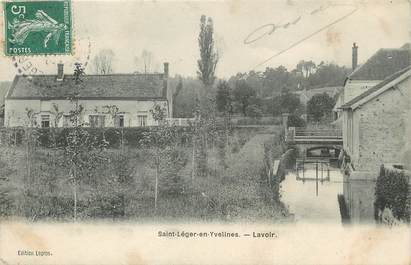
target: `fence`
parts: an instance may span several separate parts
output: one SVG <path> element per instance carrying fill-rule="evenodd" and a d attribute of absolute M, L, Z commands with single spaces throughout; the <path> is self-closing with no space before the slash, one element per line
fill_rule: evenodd
<path fill-rule="evenodd" d="M 309 140 L 342 140 L 342 132 L 341 130 L 333 129 L 310 129 L 298 127 L 289 127 L 287 134 L 287 141 Z"/>
<path fill-rule="evenodd" d="M 194 122 L 195 120 L 195 118 L 168 118 L 166 119 L 171 125 L 180 126 L 188 126 Z"/>
<path fill-rule="evenodd" d="M 342 136 L 342 132 L 341 130 L 329 129 L 319 129 L 315 130 L 303 128 L 295 127 L 294 133 L 295 137 L 308 137 L 312 138 L 319 137 L 317 138 L 330 137 L 341 138 Z"/>

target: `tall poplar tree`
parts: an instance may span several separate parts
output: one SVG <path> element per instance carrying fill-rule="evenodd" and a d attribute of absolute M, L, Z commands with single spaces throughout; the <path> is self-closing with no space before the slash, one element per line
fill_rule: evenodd
<path fill-rule="evenodd" d="M 214 116 L 213 114 L 215 110 L 212 99 L 209 97 L 209 93 L 216 78 L 215 76 L 215 72 L 218 60 L 218 55 L 215 47 L 214 34 L 214 27 L 212 18 L 202 15 L 200 19 L 200 31 L 198 39 L 200 55 L 200 57 L 197 62 L 198 66 L 197 74 L 199 79 L 204 85 L 203 89 L 197 92 L 198 104 L 196 110 L 196 119 L 194 131 L 196 135 L 193 136 L 193 176 L 207 176 L 207 137 L 209 134 L 209 129 L 215 125 Z"/>

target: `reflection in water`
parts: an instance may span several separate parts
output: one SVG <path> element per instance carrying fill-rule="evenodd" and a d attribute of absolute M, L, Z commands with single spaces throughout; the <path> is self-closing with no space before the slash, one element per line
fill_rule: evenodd
<path fill-rule="evenodd" d="M 289 208 L 290 212 L 294 214 L 296 221 L 305 221 L 341 223 L 341 219 L 337 197 L 337 195 L 343 193 L 343 177 L 341 173 L 338 169 L 332 169 L 330 172 L 330 181 L 318 182 L 318 197 L 316 194 L 316 181 L 314 180 L 307 181 L 297 180 L 296 172 L 294 171 L 288 173 L 281 185 L 282 195 L 282 200 Z M 309 169 L 305 171 L 305 176 L 311 178 L 315 178 L 315 169 Z"/>

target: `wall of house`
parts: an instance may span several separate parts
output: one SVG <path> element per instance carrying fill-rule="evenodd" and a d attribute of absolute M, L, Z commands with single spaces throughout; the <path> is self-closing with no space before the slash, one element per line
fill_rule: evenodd
<path fill-rule="evenodd" d="M 110 105 L 114 105 L 118 107 L 118 113 L 124 114 L 124 127 L 136 127 L 140 126 L 137 115 L 147 115 L 147 126 L 157 125 L 149 111 L 154 108 L 155 104 L 161 104 L 168 110 L 167 100 L 151 101 L 119 100 L 79 100 L 79 104 L 83 106 L 84 110 L 82 116 L 82 121 L 88 124 L 90 115 L 96 114 L 105 115 L 105 127 L 111 127 L 115 126 L 113 117 L 109 114 L 104 106 Z M 41 115 L 50 115 L 50 126 L 54 126 L 55 116 L 54 104 L 58 107 L 58 111 L 68 115 L 71 110 L 75 110 L 75 104 L 67 100 L 48 100 L 44 101 L 38 100 L 28 100 L 6 99 L 5 110 L 5 126 L 9 127 L 20 126 L 27 126 L 29 122 L 26 109 L 32 109 L 36 115 L 35 120 L 40 127 L 41 121 Z M 62 117 L 58 122 L 58 127 L 62 127 L 64 122 Z"/>
<path fill-rule="evenodd" d="M 376 85 L 381 82 L 383 81 L 381 80 L 347 80 L 347 81 L 344 87 L 344 91 L 342 101 L 343 104 L 346 103 L 357 96 L 361 94 L 370 88 Z"/>
<path fill-rule="evenodd" d="M 408 79 L 398 84 L 397 88 L 392 88 L 382 94 L 378 97 L 368 102 L 356 110 L 356 114 L 359 118 L 359 152 L 358 157 L 355 157 L 355 164 L 357 164 L 357 170 L 366 170 L 378 173 L 381 164 L 386 163 L 397 163 L 401 162 L 403 153 L 410 136 L 406 132 L 407 128 L 406 124 L 411 114 L 410 108 L 411 86 L 411 78 Z"/>
<path fill-rule="evenodd" d="M 5 99 L 5 110 L 4 125 L 5 127 L 24 126 L 29 126 L 30 124 L 27 114 L 27 110 L 31 109 L 35 111 L 40 111 L 40 100 L 15 100 Z"/>
<path fill-rule="evenodd" d="M 350 119 L 347 111 L 343 111 L 343 128 L 344 148 L 351 157 L 352 165 L 354 169 L 347 169 L 344 173 L 344 194 L 351 218 L 351 221 L 355 223 L 362 222 L 372 222 L 374 218 L 375 184 L 381 164 L 392 163 L 399 163 L 404 162 L 404 158 L 410 149 L 411 121 L 411 80 L 409 78 L 404 81 L 363 105 L 354 110 L 352 117 Z M 348 133 L 348 123 L 352 120 L 352 134 Z"/>
<path fill-rule="evenodd" d="M 402 148 L 401 151 L 401 161 L 404 166 L 404 168 L 410 171 L 411 171 L 411 100 L 410 95 L 407 96 L 408 102 L 408 103 L 406 107 L 406 111 L 404 112 L 405 118 L 404 116 L 405 128 L 405 143 Z M 409 84 L 408 87 L 410 86 Z"/>
<path fill-rule="evenodd" d="M 343 138 L 343 147 L 344 149 L 351 158 L 352 159 L 359 156 L 359 119 L 358 114 L 350 110 L 344 110 L 342 116 L 343 128 L 342 132 Z"/>

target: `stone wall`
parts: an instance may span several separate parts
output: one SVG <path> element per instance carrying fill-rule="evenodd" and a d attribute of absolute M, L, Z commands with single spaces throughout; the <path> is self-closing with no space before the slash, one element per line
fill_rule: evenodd
<path fill-rule="evenodd" d="M 388 163 L 396 163 L 401 162 L 404 151 L 404 148 L 409 140 L 410 136 L 406 134 L 406 121 L 411 113 L 410 109 L 411 85 L 411 80 L 410 78 L 399 84 L 397 88 L 393 88 L 385 92 L 378 97 L 368 102 L 356 110 L 355 114 L 359 119 L 359 141 L 358 145 L 359 149 L 358 157 L 353 158 L 353 162 L 356 170 L 365 170 L 374 172 L 378 172 L 381 164 Z"/>
<path fill-rule="evenodd" d="M 344 177 L 344 194 L 351 218 L 351 221 L 355 223 L 364 222 L 373 222 L 374 218 L 375 184 L 382 164 L 390 163 L 397 164 L 403 161 L 404 154 L 409 148 L 410 135 L 406 132 L 410 131 L 409 117 L 411 114 L 410 108 L 411 86 L 411 81 L 409 77 L 408 79 L 354 110 L 353 119 L 353 125 L 352 138 L 348 139 L 345 131 L 344 144 L 345 150 L 349 151 L 349 155 L 351 156 L 352 168 L 346 170 Z M 352 150 L 347 150 L 346 140 L 351 140 Z M 344 120 L 346 127 L 348 121 Z"/>
<path fill-rule="evenodd" d="M 374 222 L 374 212 L 375 190 L 376 181 L 373 179 L 377 177 L 368 172 L 352 171 L 348 177 L 348 175 L 344 175 L 343 193 L 345 198 L 350 217 L 350 221 L 353 223 L 370 223 Z"/>

